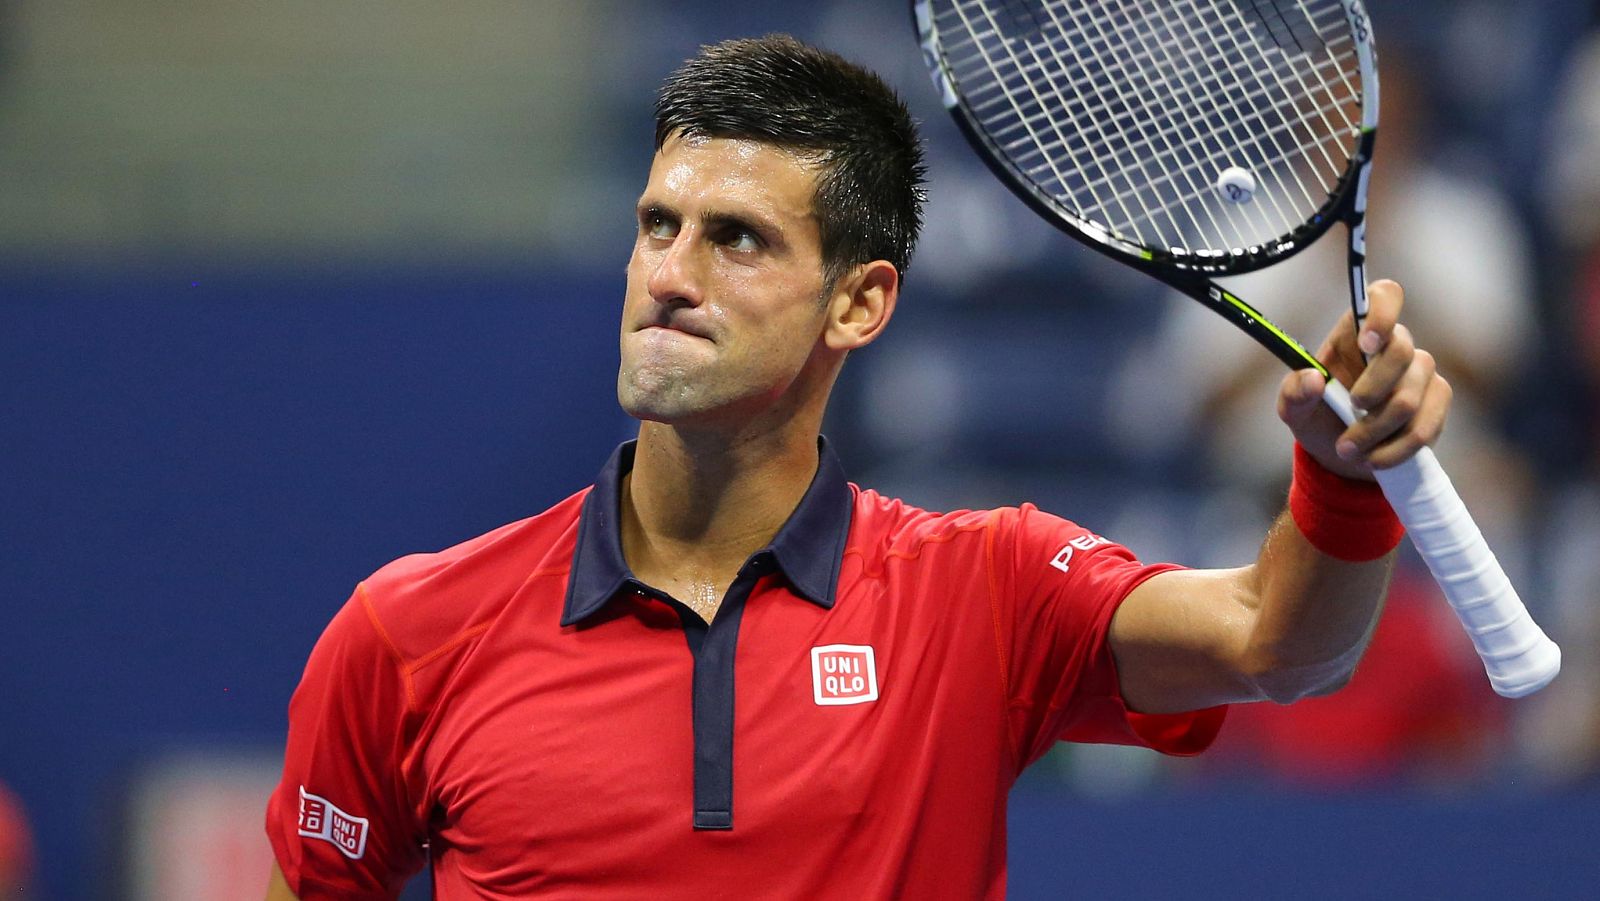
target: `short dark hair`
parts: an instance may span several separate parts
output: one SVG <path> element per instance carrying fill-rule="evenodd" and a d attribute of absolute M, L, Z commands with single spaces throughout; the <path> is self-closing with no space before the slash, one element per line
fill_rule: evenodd
<path fill-rule="evenodd" d="M 655 148 L 659 150 L 671 136 L 753 140 L 816 159 L 821 166 L 812 207 L 820 228 L 825 284 L 832 285 L 854 265 L 877 259 L 889 260 L 904 277 L 917 241 L 925 195 L 923 153 L 914 121 L 896 94 L 875 74 L 831 52 L 812 47 L 781 33 L 758 38 L 732 40 L 704 47 L 667 78 L 656 100 Z"/>

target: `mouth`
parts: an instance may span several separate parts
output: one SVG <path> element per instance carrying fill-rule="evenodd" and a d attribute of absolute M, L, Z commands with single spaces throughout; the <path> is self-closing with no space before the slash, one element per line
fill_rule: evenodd
<path fill-rule="evenodd" d="M 704 340 L 711 341 L 711 337 L 698 329 L 681 323 L 675 323 L 669 324 L 657 322 L 648 323 L 637 329 L 639 333 L 664 332 L 675 333 Z"/>

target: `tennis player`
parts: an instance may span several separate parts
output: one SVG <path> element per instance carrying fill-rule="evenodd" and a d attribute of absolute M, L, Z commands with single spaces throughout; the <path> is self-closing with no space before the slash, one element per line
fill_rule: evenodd
<path fill-rule="evenodd" d="M 1126 743 L 1193 755 L 1213 740 L 1228 704 L 1325 694 L 1347 681 L 1378 616 L 1400 529 L 1369 473 L 1408 457 L 1440 435 L 1451 391 L 1400 323 L 1399 286 L 1374 284 L 1371 315 L 1358 339 L 1347 317 L 1320 352 L 1370 415 L 1348 430 L 1319 404 L 1321 376 L 1300 372 L 1283 380 L 1277 412 L 1298 439 L 1290 502 L 1251 566 L 1213 572 L 1144 564 L 1111 540 L 1031 506 L 934 514 L 853 484 L 819 431 L 830 390 L 848 354 L 878 339 L 893 316 L 919 226 L 923 165 L 909 114 L 879 78 L 832 55 L 778 36 L 708 47 L 669 77 L 657 100 L 656 153 L 641 198 L 621 317 L 619 403 L 641 422 L 638 440 L 619 447 L 591 485 L 546 511 L 438 553 L 402 557 L 361 582 L 317 643 L 291 704 L 285 769 L 266 816 L 276 860 L 268 898 L 390 898 L 431 856 L 437 898 L 1003 898 L 1007 792 L 1021 771 L 1058 741 Z"/>

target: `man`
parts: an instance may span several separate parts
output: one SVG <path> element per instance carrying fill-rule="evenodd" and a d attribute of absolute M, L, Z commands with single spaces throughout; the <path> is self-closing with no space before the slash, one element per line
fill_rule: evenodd
<path fill-rule="evenodd" d="M 1378 283 L 1360 345 L 1374 356 L 1364 373 L 1348 319 L 1321 351 L 1371 414 L 1348 430 L 1319 406 L 1320 376 L 1303 373 L 1284 379 L 1278 412 L 1302 443 L 1293 502 L 1250 567 L 1209 573 L 1140 564 L 1121 546 L 1033 508 L 930 514 L 849 484 L 819 432 L 826 400 L 847 354 L 877 339 L 893 315 L 920 218 L 921 155 L 909 114 L 874 75 L 781 36 L 709 47 L 671 76 L 658 99 L 657 150 L 642 197 L 622 316 L 619 402 L 641 422 L 638 441 L 621 447 L 591 487 L 539 515 L 439 553 L 402 558 L 363 582 L 317 644 L 293 701 L 285 773 L 267 814 L 277 860 L 270 898 L 389 897 L 431 855 L 437 897 L 794 898 L 1002 898 L 1005 889 L 1005 794 L 1021 770 L 1058 740 L 1123 742 L 1194 754 L 1218 731 L 1225 704 L 1328 692 L 1347 679 L 1376 620 L 1399 531 L 1368 471 L 1400 461 L 1439 435 L 1450 391 L 1398 323 L 1399 287 Z"/>

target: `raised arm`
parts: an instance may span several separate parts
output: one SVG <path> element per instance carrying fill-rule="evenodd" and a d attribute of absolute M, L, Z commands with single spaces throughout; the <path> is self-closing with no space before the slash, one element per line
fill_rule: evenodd
<path fill-rule="evenodd" d="M 1125 701 L 1134 710 L 1147 713 L 1177 712 L 1242 701 L 1269 700 L 1284 702 L 1337 689 L 1347 682 L 1376 625 L 1392 568 L 1398 528 L 1370 475 L 1372 469 L 1396 465 L 1439 437 L 1450 404 L 1451 388 L 1436 372 L 1431 354 L 1416 348 L 1399 318 L 1404 294 L 1396 283 L 1382 280 L 1369 287 L 1371 309 L 1358 343 L 1349 313 L 1329 335 L 1317 355 L 1351 390 L 1355 403 L 1369 415 L 1348 429 L 1320 402 L 1324 379 L 1312 370 L 1290 373 L 1281 386 L 1277 411 L 1299 442 L 1290 506 L 1272 526 L 1254 563 L 1241 569 L 1162 573 L 1130 592 L 1111 623 L 1110 640 Z M 1362 348 L 1372 355 L 1370 364 L 1363 365 Z"/>

